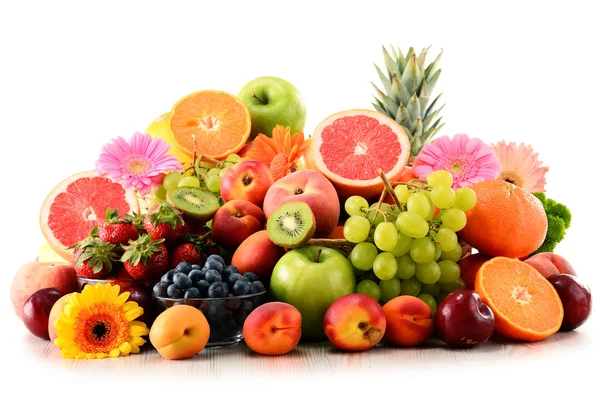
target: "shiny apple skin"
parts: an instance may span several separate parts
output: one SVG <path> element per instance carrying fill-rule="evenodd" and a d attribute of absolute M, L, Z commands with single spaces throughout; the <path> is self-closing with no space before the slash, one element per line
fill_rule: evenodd
<path fill-rule="evenodd" d="M 43 339 L 49 340 L 48 322 L 50 313 L 53 306 L 65 293 L 55 288 L 45 288 L 37 291 L 30 296 L 24 304 L 22 312 L 23 321 L 28 330 L 34 335 Z"/>
<path fill-rule="evenodd" d="M 590 288 L 581 281 L 577 276 L 566 274 L 555 274 L 546 278 L 554 286 L 562 302 L 564 310 L 564 316 L 560 331 L 566 331 L 576 329 L 586 322 L 591 314 L 592 308 L 592 297 Z"/>

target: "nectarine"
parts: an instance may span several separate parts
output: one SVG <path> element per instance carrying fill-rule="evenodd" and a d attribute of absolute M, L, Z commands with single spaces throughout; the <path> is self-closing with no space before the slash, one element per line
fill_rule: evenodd
<path fill-rule="evenodd" d="M 223 205 L 216 213 L 213 218 L 211 235 L 214 241 L 220 246 L 228 250 L 233 251 L 247 238 L 254 233 L 263 229 L 266 221 L 264 214 L 260 207 L 246 200 L 231 200 Z"/>
<path fill-rule="evenodd" d="M 251 272 L 255 273 L 261 281 L 268 281 L 275 265 L 284 253 L 284 249 L 271 241 L 266 230 L 261 230 L 251 235 L 238 246 L 233 255 L 231 264 L 237 267 L 240 274 Z"/>
<path fill-rule="evenodd" d="M 524 262 L 532 266 L 546 278 L 552 275 L 561 274 L 577 275 L 574 268 L 572 266 L 564 257 L 552 252 L 544 252 L 533 255 L 524 261 Z"/>
<path fill-rule="evenodd" d="M 282 355 L 288 353 L 299 343 L 301 336 L 301 330 L 302 318 L 300 312 L 294 307 L 286 303 L 278 302 L 270 302 L 262 305 L 254 310 L 247 318 L 244 323 L 243 330 L 244 339 L 249 348 L 260 354 L 267 355 Z"/>
<path fill-rule="evenodd" d="M 257 205 L 262 208 L 265 195 L 269 188 L 273 183 L 273 177 L 269 168 L 266 164 L 260 161 L 250 160 L 245 160 L 228 168 L 222 178 L 220 185 L 220 193 L 223 200 L 227 202 L 231 200 L 246 200 Z"/>
<path fill-rule="evenodd" d="M 431 308 L 423 301 L 419 298 L 407 295 L 402 295 L 387 302 L 383 307 L 387 322 L 385 338 L 396 345 L 405 346 L 416 346 L 426 341 L 433 334 L 434 326 Z"/>

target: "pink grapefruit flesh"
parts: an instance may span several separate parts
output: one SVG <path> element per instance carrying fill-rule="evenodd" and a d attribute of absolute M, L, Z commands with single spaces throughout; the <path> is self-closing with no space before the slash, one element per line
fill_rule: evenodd
<path fill-rule="evenodd" d="M 395 180 L 401 175 L 410 155 L 410 143 L 404 128 L 388 117 L 380 113 L 369 110 L 348 110 L 331 115 L 321 122 L 317 127 L 313 136 L 312 155 L 314 162 L 314 167 L 326 176 L 334 185 L 340 197 L 348 197 L 352 195 L 359 195 L 368 199 L 379 195 L 383 189 L 383 184 L 378 173 L 379 168 L 383 171 L 388 179 Z"/>
<path fill-rule="evenodd" d="M 107 208 L 118 210 L 120 217 L 133 211 L 139 212 L 139 204 L 134 191 L 126 190 L 119 184 L 113 182 L 107 178 L 96 175 L 95 171 L 85 171 L 69 177 L 57 185 L 46 198 L 42 206 L 40 217 L 40 227 L 50 247 L 59 255 L 70 263 L 72 251 L 67 248 L 88 236 L 93 228 L 106 219 L 106 212 Z"/>

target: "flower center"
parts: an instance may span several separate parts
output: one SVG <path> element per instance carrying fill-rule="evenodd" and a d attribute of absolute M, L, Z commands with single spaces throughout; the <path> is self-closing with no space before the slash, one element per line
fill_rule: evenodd
<path fill-rule="evenodd" d="M 127 340 L 129 333 L 129 324 L 121 307 L 110 303 L 97 303 L 89 307 L 82 309 L 77 316 L 74 322 L 73 327 L 75 335 L 74 341 L 79 347 L 81 351 L 92 354 L 101 353 L 108 353 L 120 345 Z"/>
<path fill-rule="evenodd" d="M 459 173 L 463 170 L 463 168 L 461 164 L 457 162 L 455 162 L 451 167 L 451 169 L 453 172 L 458 174 Z"/>
<path fill-rule="evenodd" d="M 130 174 L 134 176 L 140 176 L 145 174 L 152 166 L 151 161 L 144 156 L 140 154 L 131 154 L 125 158 L 124 163 L 124 169 Z"/>
<path fill-rule="evenodd" d="M 98 321 L 94 327 L 92 329 L 92 334 L 98 342 L 99 341 L 104 341 L 108 335 L 109 337 L 110 335 L 111 327 L 104 322 L 102 321 Z"/>
<path fill-rule="evenodd" d="M 288 160 L 289 160 L 287 155 L 283 153 L 278 153 L 272 160 L 270 164 L 270 169 L 274 177 L 280 177 L 285 175 L 288 164 Z"/>

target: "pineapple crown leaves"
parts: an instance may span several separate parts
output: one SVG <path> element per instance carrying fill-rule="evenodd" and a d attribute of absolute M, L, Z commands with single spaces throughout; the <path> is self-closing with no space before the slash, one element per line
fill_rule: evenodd
<path fill-rule="evenodd" d="M 171 204 L 162 202 L 150 215 L 150 221 L 152 225 L 156 226 L 160 223 L 164 223 L 170 226 L 174 229 L 179 225 L 184 225 L 184 221 L 181 215 L 181 211 L 173 207 Z"/>
<path fill-rule="evenodd" d="M 397 52 L 393 47 L 391 56 L 384 46 L 383 53 L 385 66 L 387 70 L 387 75 L 376 64 L 375 67 L 383 86 L 383 92 L 378 86 L 371 82 L 376 92 L 374 107 L 377 111 L 387 115 L 401 125 L 406 128 L 411 145 L 411 155 L 417 155 L 423 145 L 429 142 L 441 128 L 444 124 L 438 116 L 444 105 L 434 110 L 442 94 L 436 97 L 431 101 L 430 95 L 433 91 L 441 73 L 438 66 L 442 53 L 440 53 L 432 63 L 425 67 L 425 61 L 430 47 L 423 49 L 418 56 L 412 46 L 405 57 L 399 48 Z"/>
<path fill-rule="evenodd" d="M 149 258 L 156 252 L 162 252 L 165 250 L 157 244 L 164 242 L 164 239 L 152 240 L 151 235 L 145 234 L 140 236 L 137 240 L 130 240 L 128 245 L 123 247 L 124 253 L 120 260 L 122 262 L 128 262 L 133 265 L 137 265 L 141 263 L 141 265 L 145 266 Z"/>
<path fill-rule="evenodd" d="M 133 225 L 140 231 L 144 230 L 144 219 L 146 215 L 144 214 L 138 214 L 135 212 L 130 213 L 132 214 L 126 214 L 125 219 L 125 221 L 132 224 Z"/>
<path fill-rule="evenodd" d="M 119 260 L 117 250 L 115 245 L 103 241 L 96 237 L 90 238 L 92 239 L 87 238 L 80 242 L 77 248 L 83 250 L 79 255 L 75 263 L 80 264 L 86 261 L 86 265 L 92 268 L 94 273 L 97 273 L 104 269 L 109 272 L 112 270 L 112 263 Z"/>

